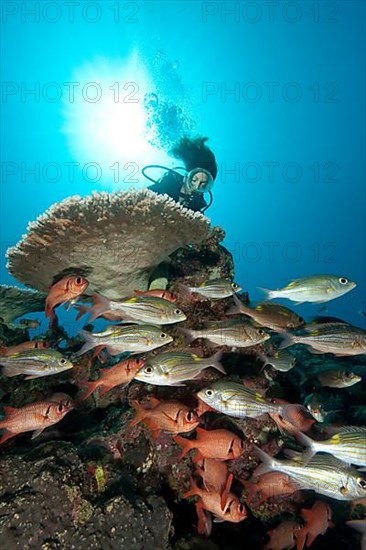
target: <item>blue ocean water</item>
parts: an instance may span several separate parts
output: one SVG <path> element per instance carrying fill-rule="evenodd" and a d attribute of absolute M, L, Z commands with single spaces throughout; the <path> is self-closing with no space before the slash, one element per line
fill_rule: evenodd
<path fill-rule="evenodd" d="M 2 166 L 0 228 L 2 253 L 0 284 L 17 284 L 6 270 L 5 251 L 25 234 L 26 226 L 52 204 L 74 194 L 86 195 L 95 190 L 113 190 L 146 185 L 140 170 L 147 163 L 176 164 L 166 152 L 183 131 L 208 136 L 219 165 L 212 206 L 207 213 L 213 222 L 226 230 L 225 246 L 234 254 L 237 280 L 254 300 L 263 297 L 258 287 L 278 288 L 294 278 L 317 273 L 331 273 L 349 277 L 359 284 L 355 290 L 321 308 L 315 305 L 297 307 L 304 316 L 322 314 L 338 316 L 358 326 L 366 327 L 365 192 L 365 3 L 361 1 L 319 2 L 222 2 L 174 1 L 108 2 L 68 2 L 2 2 L 1 65 L 2 92 L 1 149 Z M 149 125 L 146 96 L 164 106 L 165 115 Z"/>

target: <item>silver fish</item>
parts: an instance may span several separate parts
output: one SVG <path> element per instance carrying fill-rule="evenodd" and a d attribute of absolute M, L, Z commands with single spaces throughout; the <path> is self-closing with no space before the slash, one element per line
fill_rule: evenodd
<path fill-rule="evenodd" d="M 297 329 L 303 325 L 304 325 L 304 320 L 294 312 L 288 308 L 278 304 L 266 302 L 260 303 L 251 308 L 243 304 L 235 294 L 233 297 L 235 305 L 226 313 L 230 315 L 239 313 L 247 316 L 251 318 L 260 325 L 276 331 Z"/>
<path fill-rule="evenodd" d="M 350 387 L 358 383 L 363 379 L 358 375 L 352 372 L 348 372 L 341 370 L 327 370 L 318 374 L 317 377 L 322 386 L 328 387 L 339 388 L 343 388 Z"/>
<path fill-rule="evenodd" d="M 166 385 L 170 386 L 183 385 L 182 382 L 196 378 L 205 368 L 212 367 L 225 374 L 226 373 L 220 362 L 223 353 L 220 351 L 211 357 L 203 358 L 193 353 L 187 352 L 168 352 L 160 354 L 147 361 L 143 367 L 138 372 L 134 379 L 155 385 Z"/>
<path fill-rule="evenodd" d="M 84 338 L 86 342 L 76 355 L 81 355 L 94 348 L 100 346 L 106 347 L 111 355 L 115 355 L 124 352 L 129 352 L 133 354 L 147 352 L 167 344 L 173 341 L 172 337 L 157 327 L 152 325 L 135 325 L 121 326 L 111 325 L 101 332 L 97 333 L 93 333 L 82 330 L 81 334 Z"/>
<path fill-rule="evenodd" d="M 191 286 L 180 284 L 179 287 L 183 294 L 197 293 L 202 296 L 209 299 L 221 299 L 229 297 L 242 290 L 242 288 L 237 284 L 228 279 L 212 279 L 194 286 Z"/>
<path fill-rule="evenodd" d="M 186 315 L 172 302 L 156 296 L 142 296 L 140 295 L 129 297 L 119 301 L 110 300 L 98 294 L 93 294 L 93 305 L 91 308 L 85 307 L 82 310 L 90 312 L 90 317 L 89 322 L 106 313 L 111 313 L 119 315 L 121 319 L 132 322 L 159 325 L 163 325 L 177 323 L 186 320 Z"/>
<path fill-rule="evenodd" d="M 346 522 L 346 525 L 350 527 L 358 532 L 362 534 L 360 550 L 366 550 L 366 522 L 365 518 L 362 519 L 350 520 Z"/>
<path fill-rule="evenodd" d="M 296 436 L 300 443 L 309 448 L 303 455 L 305 461 L 309 460 L 313 455 L 319 452 L 323 452 L 328 453 L 339 459 L 352 464 L 360 466 L 366 466 L 366 427 L 353 427 L 349 426 L 340 430 L 329 439 L 321 441 L 315 441 L 308 436 L 300 432 Z"/>
<path fill-rule="evenodd" d="M 269 339 L 270 335 L 261 328 L 255 327 L 249 323 L 239 319 L 236 318 L 227 320 L 214 322 L 209 324 L 206 329 L 196 330 L 179 328 L 178 331 L 185 335 L 186 342 L 189 343 L 198 338 L 204 338 L 215 344 L 222 346 L 237 347 L 249 347 L 263 342 Z"/>
<path fill-rule="evenodd" d="M 337 356 L 349 356 L 362 354 L 366 354 L 366 331 L 360 328 L 344 323 L 327 323 L 319 325 L 313 326 L 310 331 L 302 335 L 292 334 L 286 334 L 283 341 L 280 345 L 280 350 L 295 344 L 301 344 L 309 346 L 313 349 L 315 353 L 331 353 Z"/>
<path fill-rule="evenodd" d="M 295 365 L 296 359 L 291 353 L 286 350 L 276 350 L 272 355 L 261 354 L 260 357 L 264 362 L 263 367 L 269 366 L 280 372 L 287 372 L 292 369 Z"/>
<path fill-rule="evenodd" d="M 29 350 L 0 357 L 0 365 L 4 367 L 2 372 L 4 376 L 9 377 L 26 374 L 26 379 L 31 379 L 56 374 L 73 368 L 72 362 L 63 357 L 62 354 L 57 351 L 49 349 L 29 349 Z"/>
<path fill-rule="evenodd" d="M 237 383 L 221 380 L 211 383 L 211 384 L 197 393 L 197 396 L 205 403 L 217 411 L 234 417 L 241 418 L 247 417 L 254 418 L 266 413 L 270 413 L 280 415 L 285 419 L 289 419 L 289 412 L 297 408 L 303 409 L 302 405 L 293 404 L 277 404 L 273 403 L 254 390 L 245 387 Z"/>
<path fill-rule="evenodd" d="M 291 282 L 285 287 L 279 290 L 272 290 L 262 289 L 267 295 L 268 299 L 281 298 L 286 298 L 297 303 L 311 302 L 314 303 L 326 302 L 341 296 L 356 287 L 356 283 L 343 276 L 321 275 L 316 275 L 297 279 Z"/>
<path fill-rule="evenodd" d="M 255 451 L 258 457 L 262 460 L 263 464 L 255 471 L 255 475 L 261 475 L 270 471 L 278 471 L 286 474 L 295 480 L 302 489 L 311 489 L 320 494 L 330 497 L 334 499 L 348 501 L 366 497 L 366 477 L 362 475 L 357 469 L 329 455 L 315 455 L 306 463 L 300 459 L 296 460 L 280 460 L 270 456 L 256 446 Z"/>
<path fill-rule="evenodd" d="M 317 420 L 317 422 L 323 423 L 329 415 L 331 411 L 326 411 L 324 406 L 321 400 L 321 396 L 317 394 L 313 393 L 308 395 L 304 402 L 304 404 L 313 417 Z"/>

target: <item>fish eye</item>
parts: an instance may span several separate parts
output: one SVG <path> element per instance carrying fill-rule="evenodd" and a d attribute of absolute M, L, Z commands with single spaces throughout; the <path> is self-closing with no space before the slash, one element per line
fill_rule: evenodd
<path fill-rule="evenodd" d="M 180 309 L 176 309 L 175 312 L 175 314 L 179 315 L 183 313 L 182 312 Z"/>
<path fill-rule="evenodd" d="M 81 278 L 83 277 L 79 276 L 76 278 L 76 282 L 78 285 L 82 284 L 83 279 Z"/>
<path fill-rule="evenodd" d="M 64 406 L 61 402 L 58 406 L 58 411 L 61 412 L 64 410 Z"/>
<path fill-rule="evenodd" d="M 205 393 L 207 397 L 209 397 L 213 396 L 214 393 L 213 390 L 209 389 L 207 389 Z"/>
<path fill-rule="evenodd" d="M 186 416 L 187 421 L 189 421 L 189 422 L 193 420 L 193 415 L 191 411 L 189 411 Z"/>
<path fill-rule="evenodd" d="M 237 289 L 238 287 L 239 286 L 235 283 L 232 283 L 231 286 L 233 289 Z"/>
<path fill-rule="evenodd" d="M 357 478 L 357 482 L 360 487 L 364 489 L 366 489 L 366 479 L 362 478 Z"/>
<path fill-rule="evenodd" d="M 61 364 L 65 364 L 66 363 L 66 359 L 64 358 L 63 357 L 60 361 Z"/>
<path fill-rule="evenodd" d="M 144 370 L 145 370 L 145 373 L 150 374 L 153 372 L 153 368 L 151 366 L 147 366 Z"/>
<path fill-rule="evenodd" d="M 244 505 L 241 503 L 239 503 L 238 506 L 238 511 L 241 515 L 244 511 Z"/>
<path fill-rule="evenodd" d="M 343 285 L 348 283 L 348 279 L 344 277 L 340 277 L 339 280 L 339 282 Z"/>
<path fill-rule="evenodd" d="M 260 335 L 264 335 L 265 333 L 263 329 L 258 329 L 258 334 Z"/>
<path fill-rule="evenodd" d="M 353 377 L 353 373 L 347 372 L 349 373 L 345 372 L 347 373 L 344 373 L 345 378 L 348 378 L 349 379 Z"/>
<path fill-rule="evenodd" d="M 165 333 L 161 333 L 160 336 L 162 339 L 166 338 L 167 336 L 167 334 Z"/>

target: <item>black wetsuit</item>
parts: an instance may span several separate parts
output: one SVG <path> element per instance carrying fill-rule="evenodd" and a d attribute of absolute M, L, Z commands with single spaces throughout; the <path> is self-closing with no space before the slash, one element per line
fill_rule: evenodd
<path fill-rule="evenodd" d="M 179 174 L 175 174 L 168 172 L 156 183 L 149 187 L 150 190 L 160 194 L 167 194 L 177 202 L 181 203 L 185 207 L 195 211 L 200 211 L 205 208 L 207 204 L 202 193 L 194 192 L 190 194 L 186 194 L 181 191 L 183 184 L 183 176 Z"/>

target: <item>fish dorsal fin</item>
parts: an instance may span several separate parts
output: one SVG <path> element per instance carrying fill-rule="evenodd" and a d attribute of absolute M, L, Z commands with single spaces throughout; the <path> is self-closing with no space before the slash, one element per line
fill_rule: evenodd
<path fill-rule="evenodd" d="M 303 280 L 304 279 L 295 279 L 295 280 L 289 283 L 286 287 L 286 289 L 291 289 L 296 287 L 300 285 Z"/>
<path fill-rule="evenodd" d="M 317 453 L 308 461 L 307 466 L 316 467 L 318 466 L 323 467 L 330 467 L 339 470 L 350 469 L 354 470 L 355 469 L 349 466 L 344 462 L 338 459 L 329 454 L 321 454 Z"/>
<path fill-rule="evenodd" d="M 19 409 L 11 406 L 3 406 L 3 409 L 4 413 L 8 416 L 17 413 Z"/>
<path fill-rule="evenodd" d="M 361 432 L 366 434 L 366 426 L 346 426 L 339 428 L 336 435 L 340 434 L 355 433 Z M 333 439 L 334 435 L 332 438 Z"/>
<path fill-rule="evenodd" d="M 124 303 L 135 303 L 139 301 L 143 301 L 146 296 L 132 296 L 128 298 L 127 298 L 122 301 Z"/>

